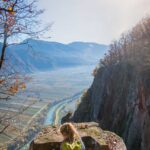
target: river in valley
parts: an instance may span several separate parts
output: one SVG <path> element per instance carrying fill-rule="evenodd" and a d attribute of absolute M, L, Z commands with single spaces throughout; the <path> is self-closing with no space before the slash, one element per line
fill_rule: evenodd
<path fill-rule="evenodd" d="M 60 111 L 62 111 L 64 107 L 72 103 L 75 104 L 77 100 L 81 97 L 82 93 L 83 92 L 80 92 L 71 97 L 60 101 L 56 103 L 52 104 L 52 105 L 49 109 L 48 114 L 47 112 L 47 116 L 45 120 L 44 125 L 52 125 L 56 124 L 55 125 L 60 123 L 61 119 L 61 116 L 58 115 L 57 117 L 57 113 L 55 112 Z M 29 147 L 31 142 L 34 138 L 33 136 L 33 139 L 26 144 L 21 148 L 18 150 L 27 150 Z M 70 108 L 73 110 L 71 111 L 74 111 L 76 107 L 74 105 L 74 108 Z M 57 120 L 58 117 L 58 121 Z"/>
<path fill-rule="evenodd" d="M 44 125 L 56 124 L 60 124 L 61 116 L 70 111 L 74 112 L 77 106 L 77 103 L 81 96 L 84 90 L 88 88 L 91 84 L 93 79 L 92 74 L 92 72 L 95 66 L 91 65 L 89 66 L 85 66 L 69 68 L 61 69 L 53 71 L 47 72 L 45 72 L 35 73 L 31 75 L 32 79 L 32 80 L 28 85 L 27 91 L 32 91 L 35 95 L 37 94 L 43 102 L 44 101 L 50 101 L 51 103 L 49 110 L 45 119 Z M 21 150 L 26 150 L 30 143 L 30 142 L 20 149 Z"/>

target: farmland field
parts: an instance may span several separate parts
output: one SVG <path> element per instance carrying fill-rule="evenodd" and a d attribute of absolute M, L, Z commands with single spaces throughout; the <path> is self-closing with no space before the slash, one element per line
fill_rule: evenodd
<path fill-rule="evenodd" d="M 11 125 L 2 133 L 4 134 L 0 134 L 0 144 L 9 143 L 15 142 L 15 138 L 19 136 L 22 136 L 27 133 L 25 131 L 36 124 L 37 119 L 35 119 L 36 117 L 40 118 L 46 118 L 47 115 L 43 116 L 39 112 L 44 108 L 46 112 L 49 104 L 50 105 L 54 102 L 59 101 L 72 96 L 77 93 L 82 91 L 87 88 L 88 88 L 91 83 L 93 78 L 91 74 L 93 69 L 94 69 L 94 66 L 84 66 L 80 67 L 70 68 L 56 70 L 47 72 L 38 72 L 28 75 L 33 79 L 28 83 L 27 84 L 27 88 L 23 91 L 22 91 L 15 96 L 14 96 L 12 100 L 8 101 L 1 101 L 0 104 L 0 117 L 5 115 L 5 118 L 10 118 L 12 117 L 11 121 Z M 76 103 L 72 103 L 67 107 L 64 106 L 66 112 L 71 109 L 76 105 L 78 105 Z M 39 124 L 43 124 L 45 122 L 42 120 Z M 0 128 L 4 128 L 1 125 Z"/>

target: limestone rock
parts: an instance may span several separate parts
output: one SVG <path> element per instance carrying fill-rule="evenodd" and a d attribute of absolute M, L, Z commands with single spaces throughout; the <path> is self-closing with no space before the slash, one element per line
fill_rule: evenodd
<path fill-rule="evenodd" d="M 115 134 L 111 132 L 102 130 L 98 125 L 99 124 L 92 122 L 88 122 L 90 123 L 78 123 L 74 124 L 78 131 L 85 145 L 87 150 L 126 150 L 126 147 L 123 141 L 120 137 Z M 46 126 L 48 127 L 44 127 L 42 131 L 30 145 L 30 150 L 60 150 L 60 146 L 62 141 L 63 141 L 63 138 L 60 132 L 59 131 L 59 126 Z"/>
<path fill-rule="evenodd" d="M 103 129 L 111 131 L 122 137 L 126 144 L 128 150 L 150 150 L 150 127 L 149 129 L 150 123 L 150 74 L 138 74 L 133 66 L 128 64 L 120 63 L 104 67 L 102 67 L 97 70 L 97 74 L 95 76 L 94 81 L 92 85 L 83 97 L 82 100 L 73 117 L 73 121 L 78 122 L 84 122 L 95 121 L 100 123 L 100 125 Z"/>

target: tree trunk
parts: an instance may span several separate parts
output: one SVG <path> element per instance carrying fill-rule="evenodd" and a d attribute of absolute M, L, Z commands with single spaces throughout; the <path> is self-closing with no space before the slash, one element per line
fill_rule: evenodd
<path fill-rule="evenodd" d="M 4 36 L 4 40 L 1 53 L 0 62 L 0 69 L 1 71 L 2 67 L 4 61 L 6 48 L 7 48 L 7 36 Z"/>

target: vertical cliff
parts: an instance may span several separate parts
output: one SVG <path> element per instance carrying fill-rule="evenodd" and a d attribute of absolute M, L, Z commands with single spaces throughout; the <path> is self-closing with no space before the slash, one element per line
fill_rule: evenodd
<path fill-rule="evenodd" d="M 150 57 L 150 36 L 149 32 L 142 30 L 143 26 L 143 22 L 141 23 L 133 29 L 130 34 L 126 35 L 122 43 L 122 39 L 117 43 L 113 44 L 109 53 L 100 64 L 100 66 L 94 74 L 95 76 L 92 86 L 88 90 L 83 96 L 81 103 L 75 113 L 72 119 L 76 122 L 87 121 L 95 121 L 99 122 L 100 126 L 104 129 L 110 130 L 122 136 L 129 150 L 150 150 L 150 67 L 149 63 Z M 148 20 L 147 28 L 150 24 L 150 19 L 143 20 L 145 21 Z"/>

